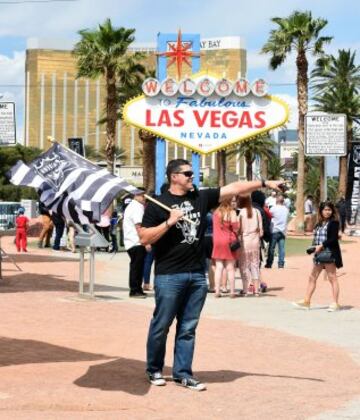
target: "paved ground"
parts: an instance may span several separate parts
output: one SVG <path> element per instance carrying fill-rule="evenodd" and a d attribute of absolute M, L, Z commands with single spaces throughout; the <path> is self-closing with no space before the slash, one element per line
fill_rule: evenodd
<path fill-rule="evenodd" d="M 338 313 L 327 313 L 325 307 L 332 300 L 328 283 L 320 279 L 313 310 L 306 312 L 293 309 L 289 302 L 302 297 L 311 263 L 308 256 L 291 257 L 285 270 L 266 270 L 263 274 L 269 285 L 269 293 L 261 298 L 217 299 L 209 295 L 198 331 L 194 368 L 198 377 L 208 384 L 208 391 L 198 394 L 178 387 L 170 381 L 164 389 L 150 387 L 144 379 L 146 334 L 153 307 L 153 299 L 130 301 L 127 292 L 127 254 L 121 253 L 112 258 L 109 254 L 98 254 L 96 267 L 97 281 L 95 301 L 78 298 L 78 263 L 74 254 L 33 249 L 27 254 L 15 254 L 11 238 L 3 238 L 3 248 L 13 255 L 23 271 L 19 272 L 8 260 L 4 265 L 4 279 L 0 286 L 0 362 L 1 370 L 0 393 L 0 419 L 168 419 L 173 418 L 228 419 L 360 419 L 360 296 L 357 289 L 359 241 L 343 245 L 345 268 L 340 273 L 342 302 L 345 309 Z M 170 332 L 166 374 L 171 375 L 173 331 Z"/>

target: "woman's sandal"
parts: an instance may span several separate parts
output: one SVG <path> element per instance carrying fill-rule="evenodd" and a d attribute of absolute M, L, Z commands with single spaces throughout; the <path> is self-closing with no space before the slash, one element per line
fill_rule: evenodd
<path fill-rule="evenodd" d="M 214 296 L 216 298 L 221 298 L 222 296 L 222 294 L 220 293 L 215 293 Z"/>
<path fill-rule="evenodd" d="M 221 293 L 225 294 L 229 293 L 229 290 L 226 288 L 222 288 L 220 289 Z"/>
<path fill-rule="evenodd" d="M 231 298 L 237 298 L 241 296 L 240 293 L 232 293 L 228 296 Z"/>

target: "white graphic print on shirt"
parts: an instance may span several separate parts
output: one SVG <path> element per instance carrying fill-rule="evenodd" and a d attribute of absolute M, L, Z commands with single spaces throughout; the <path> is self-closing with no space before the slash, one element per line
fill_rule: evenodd
<path fill-rule="evenodd" d="M 177 222 L 176 227 L 181 230 L 184 237 L 182 243 L 186 243 L 191 244 L 200 239 L 196 237 L 197 233 L 197 227 L 200 223 L 200 212 L 193 212 L 194 208 L 190 201 L 183 201 L 180 206 L 176 204 L 172 206 L 172 208 L 181 209 L 186 217 L 194 221 L 194 223 L 190 223 L 182 220 L 182 221 Z"/>

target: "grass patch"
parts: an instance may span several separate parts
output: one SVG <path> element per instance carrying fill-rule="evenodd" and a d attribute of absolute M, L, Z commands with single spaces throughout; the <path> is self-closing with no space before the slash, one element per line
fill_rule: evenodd
<path fill-rule="evenodd" d="M 285 242 L 285 255 L 288 256 L 302 255 L 306 255 L 306 249 L 313 244 L 312 243 L 313 238 L 309 236 L 308 238 L 304 238 L 288 237 Z M 347 244 L 355 242 L 351 240 L 341 240 L 340 243 L 340 247 L 341 245 L 342 244 Z"/>
<path fill-rule="evenodd" d="M 307 239 L 298 238 L 288 237 L 285 242 L 285 255 L 287 256 L 302 255 L 306 255 L 306 250 L 312 243 L 312 237 L 306 238 Z"/>

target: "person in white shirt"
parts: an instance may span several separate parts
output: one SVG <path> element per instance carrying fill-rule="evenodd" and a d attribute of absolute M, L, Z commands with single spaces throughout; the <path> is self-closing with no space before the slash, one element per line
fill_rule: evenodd
<path fill-rule="evenodd" d="M 270 211 L 272 215 L 271 226 L 272 235 L 268 252 L 267 260 L 265 268 L 271 268 L 273 263 L 276 244 L 278 245 L 278 268 L 284 268 L 285 260 L 285 240 L 287 231 L 287 227 L 289 212 L 288 208 L 284 205 L 284 198 L 282 195 L 278 195 L 276 205 L 271 207 Z"/>
<path fill-rule="evenodd" d="M 274 191 L 272 191 L 270 196 L 265 200 L 265 205 L 270 209 L 274 206 L 276 205 L 276 197 L 277 193 Z"/>
<path fill-rule="evenodd" d="M 291 211 L 291 200 L 285 193 L 284 196 L 284 204 L 288 209 L 290 213 Z"/>
<path fill-rule="evenodd" d="M 314 227 L 314 212 L 313 197 L 310 195 L 308 195 L 307 198 L 304 203 L 304 211 L 305 215 L 304 220 L 305 228 L 305 232 L 312 232 Z"/>
<path fill-rule="evenodd" d="M 129 296 L 136 298 L 145 298 L 146 296 L 142 288 L 143 274 L 144 262 L 146 254 L 146 247 L 140 244 L 139 231 L 144 213 L 145 198 L 143 193 L 134 196 L 133 200 L 127 206 L 124 213 L 123 224 L 124 246 L 130 258 L 129 275 L 129 287 L 130 291 Z"/>

